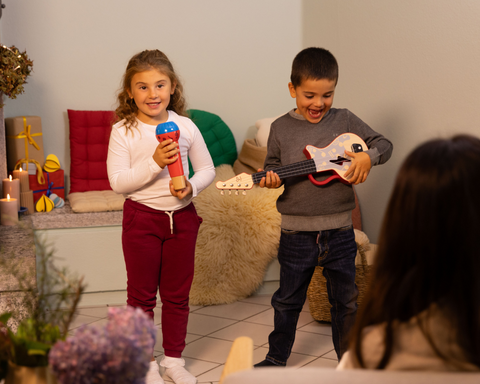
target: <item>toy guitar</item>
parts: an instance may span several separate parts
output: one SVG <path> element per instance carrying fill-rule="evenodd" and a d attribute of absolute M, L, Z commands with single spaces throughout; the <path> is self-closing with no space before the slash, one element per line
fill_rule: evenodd
<path fill-rule="evenodd" d="M 350 184 L 344 175 L 350 167 L 351 163 L 351 158 L 344 154 L 345 150 L 356 153 L 362 152 L 368 150 L 368 148 L 364 141 L 358 136 L 352 133 L 345 133 L 340 135 L 331 143 L 326 147 L 322 148 L 318 148 L 308 144 L 303 151 L 308 160 L 303 161 L 272 169 L 281 179 L 290 177 L 307 175 L 312 183 L 316 185 L 324 185 L 336 179 L 346 184 Z M 245 191 L 253 188 L 254 184 L 258 184 L 266 174 L 266 170 L 250 175 L 246 173 L 242 173 L 226 181 L 220 181 L 216 183 L 216 187 L 224 193 L 225 189 L 230 192 L 235 189 L 237 195 L 239 190 Z M 316 181 L 312 174 L 326 171 L 333 171 L 333 175 L 322 181 Z"/>

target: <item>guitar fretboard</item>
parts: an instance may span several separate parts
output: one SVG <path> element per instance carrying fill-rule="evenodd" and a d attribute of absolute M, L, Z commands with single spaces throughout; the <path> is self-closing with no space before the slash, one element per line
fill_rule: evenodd
<path fill-rule="evenodd" d="M 289 177 L 298 176 L 304 175 L 317 172 L 315 163 L 313 159 L 303 161 L 299 162 L 288 165 L 275 168 L 271 170 L 278 174 L 281 179 Z M 261 180 L 266 175 L 266 171 L 262 171 L 251 175 L 253 180 L 254 184 L 258 184 Z"/>

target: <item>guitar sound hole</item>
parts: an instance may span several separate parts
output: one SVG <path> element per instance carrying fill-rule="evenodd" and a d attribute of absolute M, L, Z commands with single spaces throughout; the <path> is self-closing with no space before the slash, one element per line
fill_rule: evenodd
<path fill-rule="evenodd" d="M 332 163 L 337 164 L 341 166 L 343 165 L 343 162 L 350 162 L 350 160 L 340 156 L 337 156 L 337 159 L 333 159 L 329 161 Z"/>

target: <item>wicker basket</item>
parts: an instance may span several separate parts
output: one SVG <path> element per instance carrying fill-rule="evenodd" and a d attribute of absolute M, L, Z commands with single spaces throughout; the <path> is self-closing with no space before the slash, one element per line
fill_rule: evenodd
<path fill-rule="evenodd" d="M 323 267 L 317 266 L 313 275 L 307 292 L 307 296 L 309 303 L 310 312 L 313 318 L 318 321 L 331 322 L 331 316 L 330 311 L 331 305 L 329 303 L 325 277 L 323 275 Z M 356 265 L 356 273 L 355 282 L 359 291 L 359 295 L 357 301 L 358 306 L 360 306 L 369 283 L 370 273 L 371 266 L 367 264 L 367 260 L 365 254 L 366 250 L 357 243 L 357 247 L 361 260 L 361 265 Z"/>

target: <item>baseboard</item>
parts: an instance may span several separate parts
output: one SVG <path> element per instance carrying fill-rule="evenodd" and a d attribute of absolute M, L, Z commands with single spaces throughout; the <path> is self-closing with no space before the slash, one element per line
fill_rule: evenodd
<path fill-rule="evenodd" d="M 79 307 L 107 306 L 108 305 L 112 306 L 119 305 L 126 305 L 127 294 L 125 289 L 120 291 L 93 292 L 84 293 L 81 298 L 79 305 Z"/>
<path fill-rule="evenodd" d="M 273 294 L 279 287 L 279 281 L 264 281 L 257 291 L 256 290 L 255 295 L 269 294 Z"/>
<path fill-rule="evenodd" d="M 127 296 L 126 290 L 108 290 L 110 291 L 87 292 L 82 295 L 81 301 L 79 307 L 85 307 L 101 306 L 112 305 L 125 305 Z M 265 294 L 273 294 L 279 287 L 280 267 L 276 258 L 269 264 L 264 279 L 261 285 L 254 294 L 260 295 Z"/>
<path fill-rule="evenodd" d="M 120 291 L 94 292 L 83 293 L 79 306 L 79 307 L 83 308 L 87 307 L 106 306 L 125 305 L 126 303 L 127 294 L 125 290 Z M 264 281 L 257 291 L 256 290 L 255 295 L 269 294 L 273 294 L 279 287 L 279 281 Z"/>

